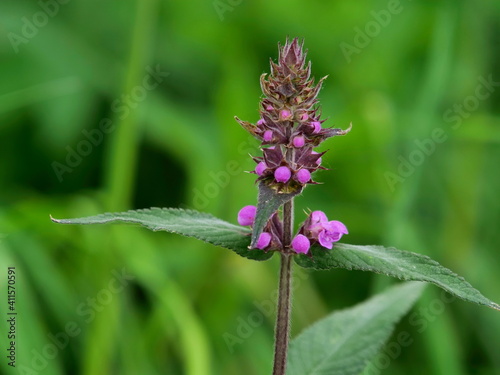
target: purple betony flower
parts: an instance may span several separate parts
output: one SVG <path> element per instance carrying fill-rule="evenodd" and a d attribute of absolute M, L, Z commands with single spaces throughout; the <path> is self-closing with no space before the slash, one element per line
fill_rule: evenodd
<path fill-rule="evenodd" d="M 343 130 L 323 127 L 323 123 L 317 97 L 325 78 L 321 79 L 315 84 L 311 76 L 311 65 L 306 63 L 306 53 L 298 39 L 294 39 L 279 47 L 279 57 L 276 63 L 271 60 L 271 71 L 269 75 L 263 73 L 260 80 L 263 95 L 260 105 L 260 117 L 255 124 L 235 118 L 240 125 L 261 142 L 263 155 L 251 157 L 257 164 L 253 172 L 257 175 L 257 181 L 270 187 L 277 192 L 300 192 L 306 184 L 316 184 L 311 175 L 319 169 L 327 169 L 321 166 L 322 158 L 325 152 L 315 152 L 314 148 L 330 137 L 346 134 L 351 129 Z M 266 251 L 274 250 L 289 251 L 301 254 L 309 254 L 311 246 L 318 243 L 323 247 L 330 249 L 348 231 L 344 224 L 338 221 L 330 221 L 322 211 L 313 211 L 303 224 L 287 249 L 283 249 L 283 224 L 278 213 L 273 213 L 256 242 L 256 248 Z M 237 215 L 240 225 L 253 226 L 256 213 L 256 206 L 244 206 Z"/>
<path fill-rule="evenodd" d="M 348 234 L 347 228 L 342 222 L 338 221 L 330 221 L 323 224 L 323 230 L 319 232 L 318 236 L 318 240 L 321 245 L 322 246 L 329 249 L 332 249 L 333 243 L 339 241 L 343 234 Z"/>
<path fill-rule="evenodd" d="M 241 125 L 265 145 L 271 145 L 280 150 L 280 160 L 268 161 L 269 156 L 264 149 L 264 160 L 267 167 L 264 174 L 262 167 L 258 167 L 255 171 L 258 176 L 258 180 L 272 187 L 277 187 L 278 192 L 286 187 L 287 192 L 301 190 L 304 185 L 315 183 L 311 177 L 305 178 L 308 171 L 310 175 L 320 168 L 321 156 L 315 156 L 314 163 L 309 163 L 317 153 L 312 149 L 328 138 L 333 136 L 346 134 L 351 128 L 344 131 L 340 129 L 322 128 L 321 112 L 317 104 L 317 96 L 321 88 L 324 77 L 315 85 L 311 75 L 311 65 L 306 63 L 306 53 L 298 39 L 291 40 L 287 40 L 284 46 L 280 46 L 278 62 L 271 62 L 271 74 L 262 74 L 261 79 L 261 87 L 264 95 L 260 107 L 260 117 L 255 125 L 251 123 L 235 118 Z M 299 157 L 287 151 L 289 147 L 302 150 Z M 262 158 L 253 157 L 257 164 L 263 162 Z M 296 178 L 290 177 L 296 174 Z"/>
<path fill-rule="evenodd" d="M 321 211 L 313 211 L 303 224 L 299 232 L 304 234 L 312 240 L 319 242 L 320 245 L 328 249 L 332 249 L 333 243 L 339 241 L 344 234 L 348 234 L 348 231 L 346 227 L 342 222 L 334 220 L 333 221 L 329 221 L 325 213 Z"/>
<path fill-rule="evenodd" d="M 349 233 L 346 227 L 342 222 L 334 220 L 329 221 L 325 213 L 321 211 L 313 211 L 299 229 L 298 233 L 293 239 L 291 245 L 291 249 L 298 254 L 308 254 L 312 244 L 317 243 L 328 249 L 332 249 L 334 243 L 339 241 L 343 235 Z M 263 250 L 279 249 L 282 243 L 281 239 L 282 231 L 282 223 L 276 212 L 271 218 L 260 235 L 255 248 Z M 256 206 L 249 205 L 242 208 L 238 214 L 238 223 L 243 226 L 253 226 L 257 209 Z"/>

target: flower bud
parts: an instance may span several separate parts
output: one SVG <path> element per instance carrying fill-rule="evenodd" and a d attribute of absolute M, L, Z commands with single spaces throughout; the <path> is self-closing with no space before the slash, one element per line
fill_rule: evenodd
<path fill-rule="evenodd" d="M 271 130 L 267 130 L 264 132 L 263 139 L 266 142 L 270 142 L 272 140 L 273 136 L 273 132 Z"/>
<path fill-rule="evenodd" d="M 310 172 L 306 169 L 300 169 L 296 174 L 297 180 L 302 184 L 304 184 L 310 181 L 311 180 L 311 176 Z"/>
<path fill-rule="evenodd" d="M 291 119 L 292 115 L 290 111 L 285 109 L 280 112 L 281 119 L 286 120 L 287 120 Z"/>
<path fill-rule="evenodd" d="M 258 163 L 255 169 L 256 174 L 260 177 L 267 168 L 267 164 L 266 166 L 265 162 L 261 162 L 259 163 Z"/>
<path fill-rule="evenodd" d="M 299 235 L 295 236 L 291 243 L 292 248 L 296 253 L 300 253 L 307 254 L 310 248 L 310 243 L 309 239 L 305 236 L 301 234 L 297 234 Z"/>
<path fill-rule="evenodd" d="M 256 245 L 256 248 L 261 249 L 261 250 L 267 247 L 270 243 L 272 238 L 271 234 L 267 232 L 264 232 L 260 234 L 260 235 Z"/>
<path fill-rule="evenodd" d="M 254 222 L 256 214 L 257 207 L 252 205 L 249 205 L 244 207 L 239 211 L 237 220 L 240 225 L 245 226 L 252 226 Z"/>
<path fill-rule="evenodd" d="M 313 133 L 316 134 L 320 132 L 322 128 L 321 125 L 322 124 L 318 121 L 314 121 L 310 123 L 313 128 Z"/>
<path fill-rule="evenodd" d="M 294 136 L 292 143 L 294 147 L 299 148 L 304 146 L 305 144 L 305 140 L 304 136 L 296 136 L 295 138 Z"/>
<path fill-rule="evenodd" d="M 291 177 L 291 172 L 289 168 L 285 166 L 280 166 L 282 167 L 277 168 L 274 173 L 274 178 L 275 176 L 276 181 L 285 183 L 288 182 Z"/>

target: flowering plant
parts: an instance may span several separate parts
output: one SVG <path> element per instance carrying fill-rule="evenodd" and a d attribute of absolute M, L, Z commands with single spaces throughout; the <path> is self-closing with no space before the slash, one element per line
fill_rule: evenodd
<path fill-rule="evenodd" d="M 195 211 L 166 208 L 154 208 L 73 219 L 51 219 L 55 222 L 66 224 L 100 224 L 114 222 L 136 223 L 155 231 L 164 230 L 192 237 L 229 249 L 246 258 L 263 261 L 278 253 L 281 261 L 278 294 L 273 375 L 296 374 L 359 374 L 369 370 L 370 363 L 393 331 L 394 325 L 413 305 L 422 291 L 424 283 L 412 282 L 402 283 L 352 308 L 331 314 L 302 333 L 289 344 L 292 260 L 303 268 L 322 270 L 339 268 L 376 272 L 401 279 L 433 283 L 453 295 L 467 301 L 500 310 L 500 306 L 489 300 L 462 278 L 425 256 L 410 252 L 379 246 L 348 245 L 337 242 L 349 231 L 341 221 L 330 220 L 323 211 L 312 211 L 295 232 L 294 225 L 293 201 L 307 185 L 316 184 L 312 175 L 319 169 L 326 169 L 321 165 L 324 152 L 315 152 L 314 148 L 329 138 L 347 134 L 351 127 L 345 130 L 325 127 L 317 99 L 324 77 L 316 85 L 311 77 L 311 64 L 306 62 L 306 54 L 298 38 L 280 45 L 278 63 L 271 61 L 271 73 L 262 75 L 260 82 L 264 96 L 260 104 L 260 117 L 255 124 L 235 118 L 242 127 L 261 142 L 262 156 L 253 156 L 256 165 L 254 171 L 259 189 L 257 206 L 247 205 L 240 210 L 237 216 L 238 225 L 228 223 L 211 215 Z"/>

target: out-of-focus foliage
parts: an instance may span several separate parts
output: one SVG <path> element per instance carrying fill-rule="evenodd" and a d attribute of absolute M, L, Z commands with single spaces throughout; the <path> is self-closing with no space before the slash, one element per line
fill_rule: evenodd
<path fill-rule="evenodd" d="M 187 1 L 3 0 L 0 5 L 0 282 L 5 291 L 7 266 L 17 267 L 17 369 L 8 368 L 4 354 L 0 363 L 1 373 L 18 374 L 21 365 L 37 374 L 191 374 L 269 374 L 271 369 L 277 258 L 265 263 L 247 261 L 229 251 L 166 233 L 154 233 L 133 226 L 69 227 L 52 224 L 49 214 L 60 218 L 155 206 L 194 208 L 235 223 L 240 206 L 256 203 L 255 176 L 242 172 L 255 166 L 248 153 L 257 153 L 257 144 L 233 119 L 234 115 L 254 121 L 258 120 L 259 75 L 268 71 L 268 57 L 276 57 L 278 43 L 288 36 L 304 37 L 316 78 L 329 75 L 320 97 L 328 125 L 342 127 L 354 122 L 351 134 L 325 142 L 323 164 L 332 170 L 319 172 L 315 179 L 325 183 L 307 188 L 296 201 L 297 222 L 304 219 L 303 209 L 321 209 L 350 228 L 346 243 L 393 246 L 429 255 L 465 278 L 492 300 L 499 301 L 498 279 L 500 160 L 500 93 L 499 34 L 500 4 L 497 0 L 459 1 Z M 500 374 L 500 320 L 496 311 L 457 301 L 430 286 L 412 314 L 403 320 L 377 365 L 387 374 Z M 298 271 L 294 290 L 293 335 L 333 310 L 354 305 L 388 285 L 390 279 L 356 271 L 335 270 L 330 272 Z M 0 310 L 2 322 L 6 319 L 7 298 L 2 291 Z M 3 355 L 7 325 L 0 324 Z M 407 332 L 402 342 L 398 333 Z"/>

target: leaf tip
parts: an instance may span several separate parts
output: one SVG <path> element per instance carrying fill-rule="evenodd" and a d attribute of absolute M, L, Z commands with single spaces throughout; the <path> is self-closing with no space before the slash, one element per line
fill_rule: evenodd
<path fill-rule="evenodd" d="M 500 305 L 496 304 L 497 303 L 492 302 L 490 306 L 492 308 L 498 311 L 500 311 Z"/>

